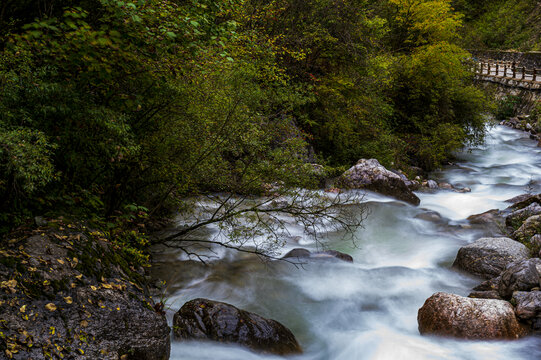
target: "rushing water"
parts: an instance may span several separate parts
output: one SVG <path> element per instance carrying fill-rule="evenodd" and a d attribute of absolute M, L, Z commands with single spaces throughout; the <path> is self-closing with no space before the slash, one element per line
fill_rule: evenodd
<path fill-rule="evenodd" d="M 292 330 L 305 352 L 292 359 L 408 359 L 541 359 L 541 339 L 532 337 L 510 342 L 461 341 L 434 337 L 420 336 L 417 329 L 417 312 L 427 298 L 435 292 L 444 291 L 466 296 L 479 281 L 450 269 L 458 248 L 496 230 L 471 226 L 465 218 L 495 208 L 503 209 L 509 205 L 505 200 L 528 191 L 541 192 L 541 149 L 522 132 L 496 126 L 489 131 L 486 144 L 460 153 L 460 162 L 433 175 L 437 180 L 471 188 L 471 194 L 441 190 L 434 193 L 419 193 L 421 204 L 415 207 L 373 194 L 369 195 L 366 205 L 371 209 L 363 229 L 359 229 L 357 247 L 341 239 L 340 234 L 331 235 L 327 240 L 329 248 L 353 255 L 354 263 L 317 261 L 298 268 L 284 262 L 266 263 L 245 254 L 231 253 L 207 268 L 194 261 L 183 261 L 179 254 L 171 253 L 157 257 L 156 275 L 167 280 L 168 319 L 187 301 L 199 297 L 222 301 L 279 321 Z M 273 359 L 278 357 L 257 354 L 237 346 L 203 342 L 173 342 L 171 359 Z M 306 248 L 314 249 L 316 245 L 303 238 L 300 243 Z M 298 241 L 286 247 L 300 247 Z M 433 211 L 440 213 L 441 217 L 434 216 Z"/>

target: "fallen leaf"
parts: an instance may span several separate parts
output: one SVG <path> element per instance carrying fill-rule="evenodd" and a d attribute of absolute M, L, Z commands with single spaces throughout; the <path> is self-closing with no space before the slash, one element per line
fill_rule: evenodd
<path fill-rule="evenodd" d="M 26 310 L 26 306 L 28 305 L 24 305 L 20 307 L 20 312 L 24 313 Z"/>
<path fill-rule="evenodd" d="M 57 309 L 56 305 L 52 303 L 47 303 L 49 304 L 45 305 L 45 308 L 50 311 L 51 311 L 51 312 L 56 310 Z"/>
<path fill-rule="evenodd" d="M 64 297 L 65 302 L 68 304 L 72 304 L 73 301 L 71 297 L 67 296 L 69 297 Z"/>

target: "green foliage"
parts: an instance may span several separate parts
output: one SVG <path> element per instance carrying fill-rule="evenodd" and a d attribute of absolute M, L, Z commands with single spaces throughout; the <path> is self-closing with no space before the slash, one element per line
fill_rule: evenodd
<path fill-rule="evenodd" d="M 186 196 L 216 192 L 243 194 L 262 194 L 272 184 L 282 184 L 281 189 L 316 186 L 320 175 L 309 162 L 319 161 L 336 168 L 344 168 L 363 157 L 377 158 L 386 165 L 421 165 L 429 169 L 441 164 L 451 152 L 466 141 L 479 138 L 482 129 L 480 93 L 472 87 L 466 53 L 454 44 L 462 18 L 451 11 L 449 0 L 391 0 L 380 2 L 365 0 L 250 0 L 246 1 L 174 0 L 44 0 L 36 7 L 33 1 L 9 1 L 0 16 L 0 141 L 0 197 L 6 205 L 1 221 L 18 217 L 14 225 L 34 215 L 65 213 L 104 221 L 120 228 L 118 210 L 125 214 L 127 204 L 143 204 L 151 215 Z M 131 234 L 117 234 L 127 247 L 141 248 L 144 241 Z"/>
<path fill-rule="evenodd" d="M 468 48 L 483 49 L 494 49 L 505 50 L 510 49 L 526 51 L 541 51 L 541 4 L 535 0 L 499 0 L 494 2 L 473 0 L 454 0 L 458 10 L 466 14 L 467 23 L 463 31 L 464 35 L 464 43 Z"/>
<path fill-rule="evenodd" d="M 520 104 L 521 100 L 519 96 L 511 95 L 507 95 L 502 99 L 497 102 L 496 106 L 495 116 L 497 120 L 505 120 L 510 118 L 516 115 L 516 107 Z"/>

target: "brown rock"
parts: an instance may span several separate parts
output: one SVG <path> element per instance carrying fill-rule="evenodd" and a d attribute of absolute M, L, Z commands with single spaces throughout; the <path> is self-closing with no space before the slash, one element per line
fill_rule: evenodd
<path fill-rule="evenodd" d="M 445 336 L 469 339 L 516 339 L 526 334 L 525 329 L 518 322 L 511 304 L 503 300 L 485 299 L 474 299 L 446 293 L 439 292 L 431 296 L 425 303 L 418 313 L 419 330 L 421 334 Z"/>

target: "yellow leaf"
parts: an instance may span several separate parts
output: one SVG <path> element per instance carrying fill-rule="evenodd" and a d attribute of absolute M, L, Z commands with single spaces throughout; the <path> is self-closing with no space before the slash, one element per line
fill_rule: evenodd
<path fill-rule="evenodd" d="M 92 285 L 89 287 L 94 291 L 98 290 L 97 289 L 97 287 Z"/>
<path fill-rule="evenodd" d="M 44 286 L 48 286 L 50 283 L 50 281 L 46 280 L 44 280 L 43 283 Z"/>
<path fill-rule="evenodd" d="M 102 287 L 108 289 L 112 289 L 113 287 L 113 286 L 109 284 L 104 283 L 103 282 Z"/>
<path fill-rule="evenodd" d="M 64 265 L 65 262 L 61 259 L 57 259 L 57 260 L 60 264 Z"/>
<path fill-rule="evenodd" d="M 86 320 L 82 320 L 80 323 L 81 326 L 83 327 L 87 327 L 88 325 L 88 321 Z"/>
<path fill-rule="evenodd" d="M 82 356 L 84 353 L 84 351 L 82 349 L 78 349 L 78 350 Z"/>
<path fill-rule="evenodd" d="M 74 276 L 79 280 L 81 280 L 83 275 L 82 274 L 78 274 L 80 275 Z"/>
<path fill-rule="evenodd" d="M 51 312 L 56 310 L 57 309 L 56 305 L 52 303 L 47 303 L 49 304 L 45 305 L 45 308 L 50 311 L 51 311 Z"/>
<path fill-rule="evenodd" d="M 24 305 L 20 307 L 20 312 L 24 313 L 26 310 L 26 305 Z"/>
<path fill-rule="evenodd" d="M 71 297 L 67 296 L 69 297 L 64 297 L 65 302 L 68 304 L 72 304 L 73 301 Z"/>

